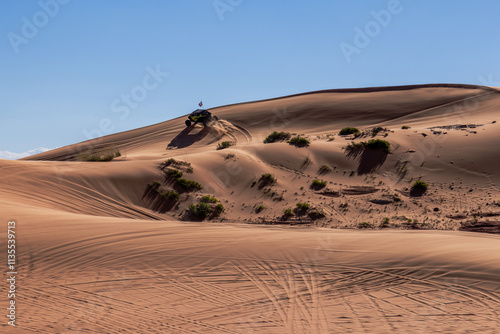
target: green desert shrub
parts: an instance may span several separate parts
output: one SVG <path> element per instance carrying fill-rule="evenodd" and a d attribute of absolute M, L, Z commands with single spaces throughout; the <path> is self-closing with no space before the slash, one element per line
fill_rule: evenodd
<path fill-rule="evenodd" d="M 415 181 L 412 186 L 412 190 L 421 191 L 425 192 L 428 188 L 428 184 L 426 182 L 419 180 L 417 181 Z"/>
<path fill-rule="evenodd" d="M 157 181 L 153 182 L 152 182 L 148 184 L 148 186 L 154 189 L 158 189 L 161 185 L 161 183 Z"/>
<path fill-rule="evenodd" d="M 165 166 L 165 167 L 171 165 L 179 167 L 182 166 L 190 167 L 191 165 L 191 163 L 186 162 L 177 160 L 173 158 L 170 158 L 161 164 Z"/>
<path fill-rule="evenodd" d="M 365 147 L 371 149 L 375 150 L 376 149 L 382 149 L 384 152 L 389 153 L 390 153 L 390 146 L 391 146 L 389 142 L 384 140 L 378 139 L 372 139 L 366 143 L 364 143 Z"/>
<path fill-rule="evenodd" d="M 360 133 L 360 130 L 354 127 L 345 127 L 339 131 L 339 135 L 347 135 Z"/>
<path fill-rule="evenodd" d="M 201 202 L 199 203 L 190 205 L 188 210 L 190 214 L 197 216 L 201 218 L 205 218 L 211 213 L 213 209 L 212 208 L 208 203 Z"/>
<path fill-rule="evenodd" d="M 308 211 L 310 208 L 311 207 L 309 203 L 302 203 L 300 202 L 296 204 L 296 208 L 301 211 Z"/>
<path fill-rule="evenodd" d="M 165 173 L 166 176 L 170 178 L 177 179 L 182 177 L 183 175 L 184 174 L 180 171 L 175 169 L 168 169 Z"/>
<path fill-rule="evenodd" d="M 255 208 L 255 212 L 258 213 L 262 212 L 265 208 L 265 206 L 261 204 L 261 205 L 256 206 Z"/>
<path fill-rule="evenodd" d="M 175 201 L 177 201 L 179 199 L 179 195 L 176 191 L 172 190 L 170 190 L 159 194 L 160 197 Z"/>
<path fill-rule="evenodd" d="M 199 183 L 195 181 L 182 178 L 178 178 L 177 181 L 178 184 L 183 188 L 187 190 L 190 190 L 195 189 L 199 190 L 203 188 L 200 183 Z"/>
<path fill-rule="evenodd" d="M 231 146 L 233 146 L 233 143 L 229 141 L 224 141 L 220 143 L 219 143 L 217 147 L 217 150 L 225 149 Z"/>
<path fill-rule="evenodd" d="M 263 142 L 266 143 L 272 143 L 280 141 L 284 141 L 290 139 L 291 135 L 290 133 L 286 132 L 279 132 L 275 131 L 269 135 L 265 138 Z"/>
<path fill-rule="evenodd" d="M 297 136 L 292 138 L 287 142 L 291 145 L 293 145 L 297 147 L 305 147 L 309 146 L 310 142 L 306 138 L 299 136 Z"/>
<path fill-rule="evenodd" d="M 290 208 L 288 208 L 283 211 L 283 215 L 285 218 L 289 218 L 295 215 L 293 210 Z"/>
<path fill-rule="evenodd" d="M 367 222 L 362 222 L 358 224 L 358 228 L 370 228 L 371 226 L 371 224 Z"/>
<path fill-rule="evenodd" d="M 224 212 L 225 210 L 224 206 L 220 203 L 219 203 L 215 205 L 215 211 L 219 213 Z"/>
<path fill-rule="evenodd" d="M 219 202 L 218 199 L 213 196 L 207 195 L 206 195 L 201 198 L 201 202 L 210 203 L 215 203 Z"/>
<path fill-rule="evenodd" d="M 275 183 L 276 183 L 277 180 L 275 176 L 269 173 L 265 173 L 261 175 L 260 182 L 263 186 L 271 185 Z"/>
<path fill-rule="evenodd" d="M 332 170 L 329 166 L 324 164 L 319 167 L 319 172 L 320 174 L 324 174 L 328 173 Z"/>
<path fill-rule="evenodd" d="M 326 182 L 326 181 L 315 179 L 314 179 L 311 184 L 311 188 L 317 190 L 319 190 L 325 188 L 327 183 Z"/>
<path fill-rule="evenodd" d="M 408 126 L 402 126 L 402 129 L 410 129 L 410 127 Z"/>
<path fill-rule="evenodd" d="M 323 211 L 317 209 L 313 209 L 309 211 L 307 215 L 308 215 L 310 219 L 315 220 L 321 219 L 326 217 Z"/>

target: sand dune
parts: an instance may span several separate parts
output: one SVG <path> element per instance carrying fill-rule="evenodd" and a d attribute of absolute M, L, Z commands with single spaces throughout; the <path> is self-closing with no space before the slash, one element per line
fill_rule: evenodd
<path fill-rule="evenodd" d="M 69 146 L 16 161 L 0 160 L 0 209 L 4 222 L 15 220 L 17 224 L 18 269 L 17 328 L 2 323 L 2 332 L 43 333 L 387 333 L 495 333 L 500 326 L 500 235 L 500 217 L 499 129 L 500 91 L 494 88 L 468 85 L 423 85 L 322 91 L 220 107 L 210 110 L 221 119 L 208 128 L 197 125 L 186 129 L 183 116 L 162 123 Z M 219 217 L 199 221 L 186 214 L 189 205 L 198 203 L 202 195 L 214 195 L 226 209 Z M 387 140 L 391 145 L 391 154 L 368 152 L 350 156 L 345 148 L 352 141 L 359 143 L 373 138 Z M 285 131 L 308 137 L 310 146 L 298 148 L 283 142 L 264 144 L 263 139 L 273 131 Z M 82 153 L 111 147 L 120 151 L 121 156 L 109 162 L 80 162 Z M 305 214 L 283 220 L 283 209 L 294 208 L 297 202 L 305 202 L 326 217 L 310 220 Z M 183 172 L 185 178 L 199 182 L 204 189 L 184 192 L 165 172 L 172 168 Z M 160 191 L 179 190 L 180 199 L 160 208 L 150 185 L 159 181 Z M 430 189 L 422 196 L 411 193 L 410 186 L 417 178 L 427 182 Z M 365 137 L 338 136 L 339 130 L 348 125 L 367 132 Z M 273 174 L 278 181 L 270 186 L 258 180 L 264 172 Z M 326 188 L 316 190 L 312 185 L 312 179 L 326 180 Z M 162 163 L 171 158 L 191 164 L 168 166 Z M 217 143 L 231 141 L 232 147 L 217 151 Z M 384 128 L 372 137 L 371 130 L 376 127 Z M 321 165 L 329 165 L 330 171 L 320 172 Z M 473 233 L 458 230 L 474 230 L 494 233 Z"/>

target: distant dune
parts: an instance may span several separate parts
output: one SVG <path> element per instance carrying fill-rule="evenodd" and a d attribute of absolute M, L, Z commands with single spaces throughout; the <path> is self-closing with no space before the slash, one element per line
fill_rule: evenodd
<path fill-rule="evenodd" d="M 209 110 L 220 119 L 209 127 L 185 126 L 185 117 L 64 147 L 14 161 L 0 160 L 0 209 L 4 222 L 15 219 L 17 228 L 19 303 L 17 329 L 2 323 L 2 332 L 80 333 L 194 333 L 494 333 L 500 325 L 500 133 L 500 90 L 491 87 L 451 84 L 328 90 L 218 107 Z M 284 141 L 263 143 L 274 130 L 307 139 L 310 145 L 299 148 Z M 111 154 L 115 158 L 106 162 L 81 161 L 98 154 Z M 360 132 L 340 136 L 340 130 L 349 126 Z M 427 189 L 412 187 L 417 180 L 427 183 Z M 198 182 L 200 189 L 179 178 Z M 388 141 L 387 150 L 375 146 Z M 216 149 L 224 141 L 230 147 Z"/>

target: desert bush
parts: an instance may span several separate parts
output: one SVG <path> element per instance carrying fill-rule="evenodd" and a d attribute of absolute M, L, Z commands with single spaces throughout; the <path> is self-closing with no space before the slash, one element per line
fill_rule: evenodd
<path fill-rule="evenodd" d="M 279 132 L 275 131 L 269 135 L 265 138 L 263 142 L 266 143 L 273 143 L 279 141 L 283 141 L 288 140 L 291 136 L 291 134 L 286 132 Z"/>
<path fill-rule="evenodd" d="M 410 129 L 410 127 L 408 126 L 402 126 L 402 129 Z"/>
<path fill-rule="evenodd" d="M 305 147 L 309 146 L 310 142 L 306 138 L 299 136 L 297 136 L 292 138 L 287 142 L 291 145 L 293 145 L 297 147 Z"/>
<path fill-rule="evenodd" d="M 381 228 L 385 228 L 389 226 L 390 219 L 387 217 L 385 217 L 379 227 Z"/>
<path fill-rule="evenodd" d="M 387 130 L 389 129 L 383 128 L 379 126 L 380 127 L 375 127 L 371 130 L 372 134 L 372 136 L 376 136 L 379 132 L 385 131 L 389 131 Z"/>
<path fill-rule="evenodd" d="M 202 202 L 209 203 L 215 203 L 219 202 L 219 200 L 213 196 L 207 195 L 206 195 L 202 197 L 200 201 Z"/>
<path fill-rule="evenodd" d="M 417 181 L 415 181 L 412 186 L 412 190 L 425 192 L 428 188 L 428 184 L 426 182 L 419 180 Z"/>
<path fill-rule="evenodd" d="M 347 135 L 360 133 L 360 130 L 356 128 L 352 127 L 345 127 L 339 131 L 339 135 Z"/>
<path fill-rule="evenodd" d="M 215 211 L 219 213 L 222 212 L 226 211 L 225 210 L 224 206 L 220 203 L 219 203 L 215 205 Z"/>
<path fill-rule="evenodd" d="M 179 199 L 179 195 L 176 191 L 172 190 L 170 190 L 159 194 L 160 197 L 175 201 L 177 201 Z"/>
<path fill-rule="evenodd" d="M 260 179 L 259 182 L 264 186 L 271 185 L 275 183 L 276 183 L 277 180 L 274 175 L 273 175 L 269 173 L 266 173 L 262 174 Z"/>
<path fill-rule="evenodd" d="M 296 208 L 301 211 L 308 211 L 310 208 L 310 204 L 308 203 L 302 203 L 300 202 L 296 204 Z"/>
<path fill-rule="evenodd" d="M 288 208 L 283 211 L 283 215 L 285 218 L 289 218 L 295 215 L 293 210 L 290 208 Z"/>
<path fill-rule="evenodd" d="M 372 139 L 366 143 L 362 143 L 364 144 L 366 148 L 373 149 L 382 149 L 384 152 L 389 153 L 390 153 L 390 143 L 387 141 L 379 139 Z"/>
<path fill-rule="evenodd" d="M 190 190 L 195 189 L 199 190 L 203 188 L 200 183 L 199 183 L 195 181 L 182 178 L 178 178 L 177 181 L 178 184 L 183 188 L 187 190 Z"/>
<path fill-rule="evenodd" d="M 182 177 L 183 175 L 184 174 L 180 171 L 175 169 L 169 169 L 165 172 L 165 176 L 167 176 L 169 178 L 177 179 Z"/>
<path fill-rule="evenodd" d="M 173 158 L 169 158 L 169 159 L 162 163 L 161 165 L 165 166 L 164 167 L 172 165 L 175 166 L 179 167 L 182 166 L 190 167 L 191 165 L 192 164 L 187 162 L 181 161 L 179 161 Z"/>
<path fill-rule="evenodd" d="M 324 164 L 319 167 L 319 172 L 320 174 L 324 174 L 328 173 L 332 170 L 329 166 Z"/>
<path fill-rule="evenodd" d="M 224 159 L 226 160 L 233 159 L 235 158 L 235 154 L 233 153 L 228 153 L 224 155 Z"/>
<path fill-rule="evenodd" d="M 317 209 L 313 209 L 309 211 L 307 215 L 308 215 L 310 219 L 315 220 L 321 219 L 326 217 L 323 211 Z"/>
<path fill-rule="evenodd" d="M 358 228 L 370 228 L 372 225 L 370 223 L 366 222 L 362 222 L 358 224 Z"/>
<path fill-rule="evenodd" d="M 225 149 L 231 146 L 233 146 L 233 143 L 229 141 L 224 141 L 220 143 L 219 143 L 217 147 L 217 150 Z"/>
<path fill-rule="evenodd" d="M 161 186 L 161 183 L 157 181 L 153 182 L 148 184 L 148 185 L 150 188 L 157 189 Z"/>
<path fill-rule="evenodd" d="M 192 204 L 190 205 L 188 210 L 190 214 L 197 216 L 201 218 L 205 218 L 211 213 L 213 209 L 212 208 L 209 204 L 202 202 L 201 202 L 197 204 Z"/>
<path fill-rule="evenodd" d="M 255 208 L 255 212 L 258 213 L 262 212 L 265 208 L 265 206 L 261 204 L 261 205 L 256 206 Z"/>
<path fill-rule="evenodd" d="M 311 184 L 311 188 L 317 190 L 319 190 L 325 188 L 327 183 L 326 182 L 326 181 L 315 179 L 314 179 Z"/>
<path fill-rule="evenodd" d="M 110 161 L 117 157 L 122 156 L 119 150 L 112 146 L 109 147 L 100 149 L 90 149 L 85 152 L 81 153 L 77 158 L 78 161 L 93 162 L 105 162 Z"/>

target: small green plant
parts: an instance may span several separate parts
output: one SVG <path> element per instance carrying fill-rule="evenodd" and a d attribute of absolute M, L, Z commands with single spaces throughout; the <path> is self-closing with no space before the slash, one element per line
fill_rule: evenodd
<path fill-rule="evenodd" d="M 406 125 L 402 126 L 402 129 L 410 129 L 410 127 L 408 126 L 404 126 Z"/>
<path fill-rule="evenodd" d="M 314 179 L 311 184 L 311 188 L 317 190 L 319 190 L 325 188 L 327 183 L 326 182 L 326 181 L 315 179 Z"/>
<path fill-rule="evenodd" d="M 195 181 L 182 178 L 178 178 L 177 181 L 177 182 L 180 186 L 186 190 L 190 190 L 195 189 L 199 190 L 203 188 L 200 183 L 199 183 Z"/>
<path fill-rule="evenodd" d="M 218 199 L 214 197 L 209 195 L 206 195 L 202 197 L 200 201 L 202 202 L 209 203 L 216 203 L 220 201 Z"/>
<path fill-rule="evenodd" d="M 258 213 L 262 212 L 265 208 L 265 206 L 261 204 L 261 205 L 256 206 L 255 208 L 255 212 Z"/>
<path fill-rule="evenodd" d="M 165 173 L 165 175 L 169 178 L 177 179 L 182 177 L 183 175 L 184 174 L 180 171 L 175 169 L 168 169 Z"/>
<path fill-rule="evenodd" d="M 212 211 L 213 210 L 211 206 L 207 203 L 201 202 L 197 204 L 192 204 L 190 205 L 188 210 L 190 214 L 197 216 L 203 219 L 207 217 Z"/>
<path fill-rule="evenodd" d="M 287 142 L 291 145 L 298 147 L 306 147 L 310 145 L 310 142 L 306 138 L 298 136 L 292 138 Z"/>
<path fill-rule="evenodd" d="M 358 228 L 370 228 L 371 226 L 371 224 L 367 222 L 362 222 L 358 224 Z"/>
<path fill-rule="evenodd" d="M 265 138 L 263 142 L 266 143 L 273 143 L 279 141 L 283 141 L 288 140 L 291 136 L 291 134 L 286 132 L 279 132 L 275 131 L 269 135 Z"/>
<path fill-rule="evenodd" d="M 380 225 L 380 228 L 385 228 L 389 226 L 390 219 L 387 217 L 385 217 Z"/>
<path fill-rule="evenodd" d="M 356 128 L 352 127 L 345 127 L 339 131 L 339 135 L 347 135 L 360 133 L 360 130 Z"/>
<path fill-rule="evenodd" d="M 285 218 L 289 218 L 294 216 L 295 215 L 292 209 L 290 208 L 288 208 L 283 211 L 283 215 Z"/>
<path fill-rule="evenodd" d="M 324 174 L 328 173 L 333 169 L 327 165 L 324 164 L 320 166 L 319 171 L 320 174 Z"/>
<path fill-rule="evenodd" d="M 220 150 L 225 149 L 231 146 L 233 146 L 233 143 L 229 141 L 224 141 L 220 143 L 219 143 L 217 147 L 217 150 Z"/>

